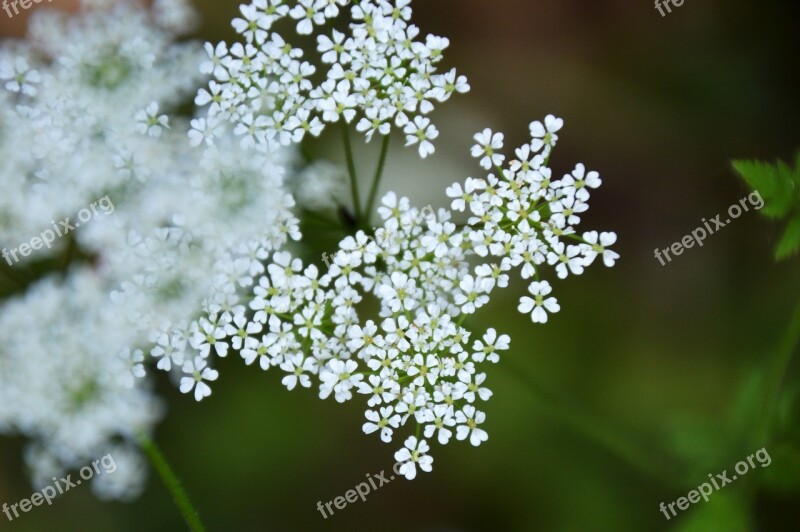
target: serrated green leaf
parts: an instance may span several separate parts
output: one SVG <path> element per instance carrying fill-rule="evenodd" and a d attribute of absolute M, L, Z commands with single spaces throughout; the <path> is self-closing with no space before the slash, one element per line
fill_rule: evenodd
<path fill-rule="evenodd" d="M 740 160 L 733 162 L 733 167 L 754 191 L 758 191 L 765 203 L 761 213 L 772 218 L 782 218 L 788 215 L 797 202 L 798 198 L 797 190 L 799 190 L 794 181 L 794 171 L 787 165 L 780 161 L 775 165 L 770 164 L 759 161 L 748 161 Z"/>
<path fill-rule="evenodd" d="M 788 258 L 796 254 L 800 248 L 800 218 L 796 218 L 788 224 L 780 241 L 776 250 L 776 260 L 782 260 Z"/>

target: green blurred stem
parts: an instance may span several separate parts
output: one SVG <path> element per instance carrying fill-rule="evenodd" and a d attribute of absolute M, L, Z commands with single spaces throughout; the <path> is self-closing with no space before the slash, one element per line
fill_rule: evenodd
<path fill-rule="evenodd" d="M 685 487 L 685 482 L 681 471 L 667 467 L 660 467 L 661 462 L 641 447 L 633 443 L 605 423 L 560 399 L 550 393 L 519 369 L 521 368 L 509 367 L 507 355 L 498 365 L 506 369 L 508 374 L 518 380 L 534 399 L 534 403 L 540 412 L 551 418 L 553 422 L 565 426 L 595 442 L 642 473 L 658 481 L 681 489 Z"/>
<path fill-rule="evenodd" d="M 350 180 L 353 205 L 357 222 L 361 222 L 362 218 L 362 214 L 360 202 L 360 196 L 358 188 L 358 183 L 350 136 L 349 127 L 346 121 L 340 120 L 341 125 L 345 152 Z"/>
<path fill-rule="evenodd" d="M 368 224 L 371 217 L 378 189 L 384 172 L 390 141 L 390 135 L 388 134 L 383 137 L 379 161 L 369 194 L 367 206 L 365 212 L 365 223 Z"/>
<path fill-rule="evenodd" d="M 775 409 L 786 374 L 790 366 L 794 354 L 797 350 L 800 339 L 800 303 L 798 303 L 788 328 L 783 338 L 777 355 L 773 361 L 768 373 L 765 393 L 763 401 L 761 414 L 756 427 L 755 438 L 756 447 L 768 445 Z"/>
<path fill-rule="evenodd" d="M 198 513 L 191 503 L 187 495 L 180 482 L 160 451 L 153 441 L 145 434 L 139 432 L 138 437 L 139 443 L 172 496 L 175 504 L 183 516 L 189 529 L 194 532 L 204 532 L 206 530 L 201 521 Z"/>

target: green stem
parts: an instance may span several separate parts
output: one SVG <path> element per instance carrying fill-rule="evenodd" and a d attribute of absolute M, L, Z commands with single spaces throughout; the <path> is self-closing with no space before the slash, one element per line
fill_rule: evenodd
<path fill-rule="evenodd" d="M 198 513 L 191 503 L 187 495 L 180 482 L 153 441 L 145 434 L 139 432 L 138 437 L 139 443 L 172 496 L 175 504 L 182 514 L 187 525 L 192 532 L 204 532 L 206 530 L 201 521 Z"/>
<path fill-rule="evenodd" d="M 375 200 L 384 171 L 390 142 L 390 135 L 386 134 L 383 138 L 379 160 L 375 175 L 372 183 L 365 214 L 365 222 L 368 224 L 372 215 Z"/>
<path fill-rule="evenodd" d="M 778 401 L 782 385 L 794 354 L 797 350 L 800 339 L 800 303 L 795 310 L 789 326 L 783 338 L 777 355 L 773 362 L 767 377 L 766 389 L 760 417 L 757 424 L 755 434 L 757 439 L 754 443 L 759 447 L 768 444 L 775 408 Z"/>
<path fill-rule="evenodd" d="M 350 180 L 353 203 L 356 219 L 360 223 L 362 219 L 362 214 L 360 202 L 360 195 L 358 189 L 358 183 L 350 136 L 349 127 L 345 120 L 340 120 L 343 136 L 345 152 Z"/>

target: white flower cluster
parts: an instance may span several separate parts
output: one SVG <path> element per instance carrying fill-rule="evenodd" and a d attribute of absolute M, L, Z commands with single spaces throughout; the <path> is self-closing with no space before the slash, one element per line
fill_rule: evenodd
<path fill-rule="evenodd" d="M 194 94 L 201 81 L 195 73 L 203 57 L 199 43 L 175 44 L 175 13 L 186 7 L 181 0 L 158 1 L 152 12 L 126 2 L 91 2 L 96 7 L 69 19 L 42 9 L 35 14 L 28 39 L 0 48 L 0 176 L 5 190 L 0 199 L 0 248 L 13 248 L 62 220 L 106 195 L 115 206 L 114 213 L 65 236 L 57 245 L 72 244 L 82 259 L 70 266 L 62 283 L 54 276 L 35 283 L 23 297 L 9 300 L 0 311 L 0 432 L 22 433 L 33 441 L 28 456 L 37 478 L 45 479 L 99 457 L 120 437 L 129 442 L 135 431 L 149 432 L 161 414 L 145 377 L 150 365 L 165 371 L 176 381 L 204 370 L 195 360 L 194 337 L 205 324 L 199 317 L 228 312 L 248 299 L 254 278 L 264 273 L 264 259 L 291 239 L 299 239 L 298 222 L 291 211 L 295 203 L 284 187 L 284 177 L 292 162 L 287 153 L 243 154 L 233 135 L 221 135 L 215 146 L 200 150 L 190 147 L 188 120 L 170 119 L 159 108 L 172 108 Z M 137 495 L 142 485 L 134 453 L 129 453 L 130 475 L 121 470 L 110 480 L 97 480 L 101 496 L 127 498 Z M 34 333 L 30 326 L 36 323 L 46 324 L 46 334 Z M 42 260 L 63 249 L 40 250 Z"/>
<path fill-rule="evenodd" d="M 483 179 L 468 179 L 464 186 L 456 183 L 446 191 L 453 200 L 450 208 L 458 212 L 469 208 L 471 229 L 463 236 L 469 240 L 468 246 L 481 257 L 492 257 L 500 262 L 476 270 L 476 286 L 486 287 L 475 293 L 489 292 L 496 283 L 503 287 L 507 282 L 506 272 L 520 266 L 522 279 L 533 279 L 528 288 L 531 297 L 525 296 L 520 299 L 519 312 L 531 314 L 532 322 L 547 323 L 549 313 L 559 312 L 557 299 L 548 296 L 552 290 L 550 283 L 540 278 L 540 270 L 546 265 L 554 267 L 559 280 L 571 275 L 579 275 L 600 255 L 606 266 L 612 267 L 620 255 L 607 248 L 617 242 L 615 233 L 590 231 L 578 235 L 576 227 L 581 221 L 580 216 L 588 210 L 589 190 L 600 187 L 602 181 L 596 171 L 587 172 L 583 164 L 577 164 L 574 171 L 556 180 L 547 164 L 558 139 L 557 133 L 563 125 L 562 120 L 548 114 L 544 123 L 537 121 L 530 124 L 531 142 L 515 150 L 516 158 L 504 169 L 505 156 L 500 151 L 503 147 L 504 135 L 487 129 L 475 136 L 476 144 L 471 151 L 485 170 L 497 170 Z M 461 290 L 473 289 L 470 278 L 463 281 L 469 285 Z"/>
<path fill-rule="evenodd" d="M 369 141 L 375 133 L 388 136 L 394 125 L 405 133 L 408 145 L 417 145 L 423 158 L 435 151 L 432 142 L 439 133 L 427 116 L 438 102 L 445 102 L 452 94 L 469 91 L 468 81 L 453 70 L 443 74 L 436 72 L 450 41 L 429 34 L 424 41 L 417 40 L 421 31 L 411 23 L 411 0 L 355 0 L 349 8 L 352 20 L 347 34 L 334 29 L 322 31 L 328 22 L 338 17 L 350 0 L 256 0 L 241 7 L 241 18 L 234 19 L 233 27 L 246 39 L 229 47 L 224 43 L 205 45 L 209 57 L 202 70 L 215 78 L 197 94 L 196 104 L 209 106 L 208 118 L 194 121 L 193 142 L 213 142 L 222 123 L 231 122 L 244 146 L 256 146 L 265 153 L 301 141 L 307 134 L 318 136 L 329 122 L 356 123 L 356 127 Z M 319 30 L 316 39 L 321 65 L 316 66 L 306 59 L 303 49 L 295 47 L 272 27 L 286 17 L 296 20 L 296 33 L 307 36 Z M 325 68 L 324 81 L 316 81 L 317 71 Z"/>
<path fill-rule="evenodd" d="M 127 466 L 121 466 L 114 476 L 116 483 L 99 476 L 92 480 L 93 491 L 101 498 L 127 499 L 138 494 L 144 486 L 145 474 L 142 457 L 135 452 L 135 436 L 138 431 L 149 432 L 162 415 L 162 405 L 155 397 L 146 381 L 135 378 L 143 375 L 141 351 L 117 354 L 123 344 L 136 344 L 136 333 L 126 328 L 117 317 L 118 308 L 109 300 L 105 281 L 92 272 L 82 269 L 61 282 L 52 277 L 37 284 L 24 296 L 5 303 L 0 314 L 0 433 L 21 433 L 32 440 L 25 457 L 37 489 L 52 483 L 52 477 L 61 477 L 110 452 L 115 456 L 130 455 Z M 124 477 L 127 488 L 123 491 L 114 488 Z"/>
<path fill-rule="evenodd" d="M 517 151 L 517 158 L 503 170 L 502 135 L 486 131 L 476 136 L 478 143 L 473 152 L 485 167 L 497 166 L 498 174 L 453 185 L 448 190 L 454 211 L 469 209 L 471 216 L 466 226 L 455 225 L 446 209 L 427 216 L 393 193 L 386 194 L 378 211 L 384 222 L 371 236 L 361 231 L 343 240 L 327 272 L 321 272 L 313 265 L 306 266 L 286 252 L 275 253 L 264 275 L 259 279 L 249 311 L 242 306 L 205 323 L 194 339 L 203 356 L 195 366 L 195 378 L 184 381 L 182 391 L 194 391 L 198 400 L 209 394 L 208 383 L 219 375 L 205 366 L 211 353 L 226 357 L 231 349 L 238 351 L 248 365 L 256 363 L 265 371 L 276 366 L 286 374 L 282 382 L 289 389 L 312 386 L 312 377 L 318 378 L 319 397 L 344 402 L 362 394 L 367 402 L 365 434 L 377 433 L 384 442 L 392 442 L 395 432 L 408 424 L 416 425 L 416 432 L 395 455 L 406 478 L 414 479 L 417 469 L 431 471 L 428 438 L 445 445 L 453 436 L 477 446 L 488 439 L 479 403 L 492 397 L 481 364 L 499 361 L 499 352 L 508 348 L 510 339 L 491 328 L 479 339 L 463 326 L 464 319 L 488 303 L 492 290 L 508 286 L 509 272 L 518 267 L 523 278 L 535 278 L 528 288 L 534 298 L 522 297 L 519 310 L 532 316 L 533 322 L 547 322 L 547 313 L 560 309 L 547 282 L 539 278 L 546 267 L 553 266 L 559 278 L 579 274 L 600 255 L 609 267 L 619 256 L 605 247 L 615 242 L 615 234 L 588 232 L 579 237 L 574 228 L 587 208 L 589 189 L 600 185 L 599 175 L 580 166 L 558 181 L 546 165 L 562 121 L 549 116 L 544 123 L 532 123 L 532 141 Z M 361 320 L 357 309 L 367 293 L 381 303 L 377 320 Z M 485 260 L 473 269 L 467 260 L 472 255 Z"/>
<path fill-rule="evenodd" d="M 5 101 L 0 109 L 2 148 L 3 193 L 0 197 L 0 243 L 12 248 L 53 225 L 53 221 L 71 217 L 74 222 L 77 212 L 107 194 L 117 204 L 120 193 L 134 180 L 144 183 L 152 174 L 148 161 L 169 161 L 175 141 L 159 143 L 137 132 L 137 113 L 150 106 L 172 107 L 183 102 L 200 82 L 195 68 L 201 53 L 196 45 L 175 44 L 173 35 L 160 28 L 156 19 L 125 2 L 107 10 L 89 11 L 76 18 L 68 18 L 62 12 L 40 9 L 34 11 L 27 41 L 8 43 L 0 49 L 0 91 Z M 80 241 L 89 233 L 78 231 L 75 235 Z M 160 122 L 151 127 L 153 132 L 161 130 Z M 64 246 L 65 238 L 55 244 Z"/>
<path fill-rule="evenodd" d="M 48 14 L 34 20 L 30 42 L 0 51 L 0 172 L 11 195 L 0 197 L 0 244 L 15 245 L 106 194 L 117 208 L 107 222 L 81 228 L 73 240 L 89 261 L 67 271 L 65 281 L 46 280 L 4 307 L 0 322 L 0 432 L 20 432 L 34 440 L 28 455 L 42 478 L 73 467 L 101 446 L 151 428 L 160 415 L 146 377 L 150 366 L 169 373 L 181 391 L 203 401 L 219 377 L 214 358 L 235 354 L 264 370 L 279 368 L 287 389 L 318 387 L 319 397 L 345 402 L 361 394 L 366 402 L 364 431 L 390 443 L 402 429 L 412 429 L 395 455 L 407 479 L 432 468 L 429 441 L 467 440 L 476 447 L 488 439 L 481 404 L 492 396 L 483 364 L 497 362 L 511 339 L 491 328 L 474 335 L 464 321 L 487 304 L 494 289 L 507 287 L 512 269 L 530 281 L 529 295 L 520 299 L 519 310 L 541 324 L 560 308 L 543 273 L 552 266 L 558 278 L 581 274 L 598 256 L 610 267 L 619 256 L 610 250 L 615 234 L 576 231 L 600 176 L 578 164 L 571 173 L 555 180 L 548 163 L 563 123 L 553 116 L 531 124 L 531 139 L 505 167 L 502 133 L 479 132 L 472 152 L 489 175 L 450 186 L 451 210 L 425 213 L 389 192 L 377 210 L 384 223 L 370 235 L 361 230 L 342 241 L 327 272 L 303 263 L 284 248 L 300 236 L 294 201 L 284 182 L 294 163 L 283 147 L 321 133 L 326 123 L 354 124 L 367 138 L 399 128 L 423 158 L 433 152 L 437 131 L 427 117 L 434 105 L 469 87 L 454 71 L 436 74 L 447 39 L 431 36 L 418 42 L 419 29 L 410 24 L 410 0 L 354 0 L 348 35 L 333 29 L 316 37 L 326 80 L 315 85 L 317 69 L 271 28 L 280 19 L 295 20 L 297 32 L 307 36 L 337 17 L 347 0 L 254 0 L 233 23 L 246 42 L 205 47 L 209 57 L 200 70 L 215 77 L 194 99 L 204 110 L 189 123 L 164 112 L 196 89 L 191 64 L 199 60 L 197 47 L 173 43 L 184 1 L 162 0 L 146 13 L 104 0 L 91 0 L 99 8 L 70 22 Z M 295 181 L 301 203 L 316 209 L 330 208 L 343 176 L 335 168 L 317 163 L 306 168 Z M 100 489 L 107 496 L 122 498 L 135 494 L 140 484 L 133 473 Z M 28 321 L 49 323 L 51 335 L 31 337 Z M 362 316 L 366 298 L 379 303 L 372 320 Z M 470 213 L 464 226 L 451 221 L 452 211 Z M 142 472 L 129 452 L 130 470 Z"/>

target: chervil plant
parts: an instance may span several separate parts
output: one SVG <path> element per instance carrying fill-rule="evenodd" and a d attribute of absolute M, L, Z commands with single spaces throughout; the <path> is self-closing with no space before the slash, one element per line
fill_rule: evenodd
<path fill-rule="evenodd" d="M 506 163 L 502 134 L 486 130 L 476 135 L 472 154 L 488 174 L 448 187 L 452 211 L 469 213 L 466 225 L 455 224 L 450 210 L 426 214 L 392 192 L 384 196 L 378 211 L 383 224 L 369 233 L 361 229 L 342 240 L 327 272 L 293 257 L 289 251 L 273 252 L 248 304 L 213 310 L 193 324 L 189 343 L 195 354 L 188 356 L 180 389 L 203 400 L 219 373 L 207 367 L 212 358 L 237 351 L 247 364 L 284 373 L 282 382 L 288 389 L 317 387 L 320 398 L 344 402 L 361 396 L 366 403 L 364 431 L 388 443 L 408 428 L 411 433 L 395 456 L 407 478 L 432 469 L 428 438 L 445 445 L 454 437 L 477 446 L 488 439 L 480 404 L 491 397 L 483 364 L 497 362 L 511 339 L 492 328 L 477 336 L 465 327 L 465 319 L 487 304 L 495 289 L 507 287 L 512 270 L 529 280 L 528 293 L 519 299 L 519 311 L 541 324 L 561 309 L 545 276 L 551 268 L 559 279 L 580 274 L 598 258 L 611 267 L 619 255 L 607 248 L 616 242 L 616 234 L 576 231 L 593 189 L 602 184 L 598 174 L 578 164 L 571 173 L 556 179 L 548 164 L 564 122 L 551 115 L 530 125 L 531 139 Z M 437 75 L 436 68 L 449 41 L 433 35 L 418 41 L 420 30 L 411 24 L 410 1 L 358 1 L 345 10 L 346 1 L 302 0 L 297 4 L 276 0 L 260 0 L 241 7 L 242 17 L 232 22 L 244 40 L 231 46 L 206 44 L 209 59 L 201 68 L 215 78 L 198 94 L 197 104 L 209 104 L 207 116 L 194 122 L 193 142 L 212 145 L 228 123 L 243 147 L 269 154 L 323 133 L 329 123 L 340 122 L 351 179 L 354 214 L 358 227 L 370 216 L 392 129 L 401 129 L 408 146 L 416 145 L 422 159 L 433 153 L 438 132 L 428 117 L 435 104 L 469 88 L 466 79 L 453 71 Z M 350 142 L 349 123 L 369 141 L 376 133 L 384 137 L 379 164 L 365 212 L 361 211 Z M 299 35 L 314 34 L 324 74 L 315 82 L 319 67 L 273 27 L 285 18 L 294 19 Z M 349 33 L 325 29 L 327 22 L 350 9 Z M 360 305 L 367 296 L 380 302 L 377 316 L 361 316 Z"/>
<path fill-rule="evenodd" d="M 510 336 L 472 318 L 517 274 L 529 283 L 517 309 L 541 325 L 561 309 L 550 282 L 580 274 L 596 260 L 613 267 L 615 233 L 577 230 L 601 177 L 580 164 L 558 178 L 549 165 L 564 122 L 551 115 L 530 124 L 530 141 L 506 155 L 503 134 L 487 129 L 477 134 L 471 151 L 482 172 L 443 190 L 451 209 L 420 210 L 390 191 L 375 205 L 392 136 L 399 136 L 424 159 L 434 154 L 438 131 L 430 117 L 436 106 L 469 89 L 467 79 L 453 70 L 439 72 L 449 40 L 421 33 L 411 22 L 411 0 L 253 0 L 233 22 L 240 42 L 207 44 L 202 58 L 199 45 L 173 41 L 192 14 L 181 0 L 158 0 L 151 11 L 140 12 L 123 3 L 91 0 L 87 14 L 68 22 L 52 15 L 35 19 L 30 42 L 0 53 L 0 133 L 10 171 L 4 185 L 42 209 L 22 209 L 12 201 L 0 201 L 2 243 L 25 241 L 50 219 L 68 215 L 106 193 L 118 204 L 114 219 L 80 232 L 65 246 L 84 260 L 41 281 L 3 307 L 0 353 L 0 431 L 25 434 L 32 441 L 28 457 L 38 480 L 74 468 L 107 446 L 123 441 L 128 467 L 120 467 L 115 485 L 100 486 L 99 495 L 127 499 L 140 493 L 143 476 L 137 444 L 153 459 L 184 510 L 191 507 L 147 437 L 162 413 L 150 382 L 153 370 L 166 372 L 182 393 L 204 401 L 220 376 L 216 359 L 237 355 L 248 366 L 278 372 L 288 390 L 314 387 L 321 399 L 364 401 L 363 431 L 393 445 L 407 479 L 432 470 L 431 442 L 468 441 L 476 447 L 487 440 L 485 402 L 492 396 L 487 369 L 509 348 Z M 341 241 L 327 268 L 304 263 L 293 254 L 302 240 L 296 197 L 308 211 L 324 211 L 332 206 L 346 210 L 348 236 Z M 364 203 L 359 189 L 351 137 L 353 129 L 367 141 L 381 137 L 379 164 Z M 345 170 L 324 161 L 297 162 L 305 140 L 328 132 L 338 123 Z M 45 337 L 28 334 L 31 314 L 49 322 L 55 334 Z M 174 113 L 184 94 L 195 94 L 196 112 L 186 119 Z M 308 52 L 293 44 L 297 36 L 312 36 L 317 46 Z M 84 426 L 83 441 L 67 430 L 68 424 Z M 73 305 L 86 309 L 84 314 L 57 312 Z M 199 530 L 197 515 L 184 511 L 189 524 Z M 381 222 L 367 231 L 375 211 Z M 340 198 L 351 196 L 349 211 Z"/>

